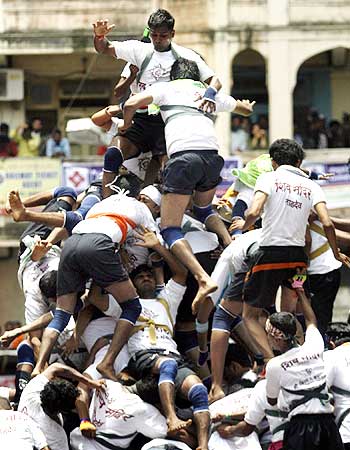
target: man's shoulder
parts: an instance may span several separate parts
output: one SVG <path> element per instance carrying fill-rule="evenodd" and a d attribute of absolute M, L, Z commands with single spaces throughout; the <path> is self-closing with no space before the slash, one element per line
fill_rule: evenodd
<path fill-rule="evenodd" d="M 184 47 L 173 42 L 172 45 L 173 48 L 175 52 L 179 54 L 179 56 L 189 58 L 194 61 L 197 61 L 201 59 L 200 55 L 193 50 L 187 47 Z"/>

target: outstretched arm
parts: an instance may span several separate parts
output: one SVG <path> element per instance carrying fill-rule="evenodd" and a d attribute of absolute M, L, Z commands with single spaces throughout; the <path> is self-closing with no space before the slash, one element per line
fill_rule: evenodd
<path fill-rule="evenodd" d="M 153 102 L 153 97 L 146 93 L 142 93 L 131 96 L 126 102 L 123 109 L 124 124 L 125 125 L 119 128 L 120 133 L 124 131 L 130 127 L 132 123 L 132 119 L 137 109 L 148 105 Z"/>
<path fill-rule="evenodd" d="M 34 331 L 43 329 L 52 321 L 52 315 L 50 311 L 29 324 L 24 325 L 24 326 L 7 331 L 0 337 L 0 343 L 6 347 L 11 343 L 13 339 L 22 334 L 28 333 Z"/>
<path fill-rule="evenodd" d="M 237 103 L 235 108 L 233 112 L 240 115 L 248 117 L 249 116 L 253 113 L 253 109 L 256 102 L 255 101 L 251 102 L 250 101 L 245 99 L 246 100 L 237 100 Z"/>
<path fill-rule="evenodd" d="M 100 53 L 107 54 L 111 56 L 116 56 L 114 48 L 105 36 L 116 26 L 114 24 L 110 25 L 108 24 L 108 20 L 98 20 L 93 24 L 94 38 L 94 46 L 97 52 Z"/>

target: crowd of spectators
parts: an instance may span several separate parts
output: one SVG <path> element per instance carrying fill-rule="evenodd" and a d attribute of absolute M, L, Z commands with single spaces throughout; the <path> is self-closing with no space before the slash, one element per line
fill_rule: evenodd
<path fill-rule="evenodd" d="M 325 116 L 314 108 L 310 108 L 305 118 L 301 119 L 296 117 L 294 128 L 294 139 L 306 149 L 345 148 L 350 148 L 350 113 L 344 113 L 341 121 L 333 119 L 328 121 Z M 260 115 L 256 121 L 252 122 L 250 118 L 244 118 L 237 116 L 232 116 L 231 129 L 231 143 L 230 154 L 235 155 L 248 150 L 266 150 L 269 144 L 268 129 L 268 121 L 266 115 Z"/>
<path fill-rule="evenodd" d="M 67 158 L 71 156 L 70 144 L 67 138 L 63 137 L 60 129 L 56 128 L 52 130 L 51 135 L 46 135 L 43 131 L 43 124 L 41 118 L 35 118 L 22 124 L 15 129 L 10 131 L 9 125 L 4 122 L 0 124 L 0 157 L 4 158 L 9 157 L 37 157 L 41 156 Z"/>

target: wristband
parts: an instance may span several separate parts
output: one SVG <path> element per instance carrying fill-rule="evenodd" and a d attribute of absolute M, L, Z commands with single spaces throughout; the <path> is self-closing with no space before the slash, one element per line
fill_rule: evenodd
<path fill-rule="evenodd" d="M 214 88 L 210 86 L 206 89 L 206 90 L 204 94 L 203 98 L 212 102 L 215 103 L 215 97 L 217 93 L 217 90 Z"/>
<path fill-rule="evenodd" d="M 319 176 L 320 174 L 314 171 L 310 171 L 309 178 L 312 180 L 318 180 L 319 178 Z"/>
<path fill-rule="evenodd" d="M 88 418 L 82 418 L 81 420 L 80 418 L 80 423 L 86 422 L 90 422 L 90 419 Z"/>
<path fill-rule="evenodd" d="M 95 34 L 95 36 L 97 39 L 98 40 L 104 40 L 105 39 L 105 35 L 103 35 L 99 36 Z"/>

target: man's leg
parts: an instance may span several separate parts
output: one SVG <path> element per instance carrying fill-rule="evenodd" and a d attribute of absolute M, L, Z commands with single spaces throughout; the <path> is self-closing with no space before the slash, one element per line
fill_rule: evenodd
<path fill-rule="evenodd" d="M 124 345 L 126 344 L 132 329 L 137 319 L 141 312 L 141 308 L 136 291 L 131 281 L 129 279 L 125 281 L 112 283 L 106 289 L 116 300 L 120 305 L 122 309 L 122 313 L 115 329 L 111 343 L 107 352 L 102 361 L 98 364 L 97 369 L 104 377 L 116 380 L 116 375 L 113 366 L 115 359 Z"/>
<path fill-rule="evenodd" d="M 23 391 L 26 386 L 30 380 L 31 376 L 35 363 L 34 356 L 34 352 L 32 347 L 29 341 L 25 340 L 18 345 L 17 352 L 17 359 L 16 374 L 15 382 L 16 392 L 14 400 L 15 403 L 19 403 L 20 398 Z"/>
<path fill-rule="evenodd" d="M 52 350 L 60 334 L 67 325 L 74 311 L 77 299 L 77 293 L 70 293 L 57 297 L 57 304 L 53 320 L 50 323 L 44 331 L 38 359 L 37 363 L 32 375 L 33 376 L 43 372 L 48 361 Z"/>
<path fill-rule="evenodd" d="M 192 424 L 192 420 L 183 421 L 178 418 L 175 411 L 175 407 L 174 403 L 175 399 L 175 379 L 177 375 L 178 367 L 177 363 L 174 359 L 165 357 L 160 357 L 157 361 L 153 369 L 153 373 L 159 373 L 159 379 L 158 386 L 161 404 L 167 421 L 168 429 L 169 434 L 175 433 L 180 430 L 188 427 Z"/>
<path fill-rule="evenodd" d="M 260 314 L 261 312 L 261 308 L 253 307 L 244 302 L 243 309 L 243 317 L 246 327 L 254 340 L 257 344 L 261 353 L 263 354 L 265 360 L 269 360 L 274 356 L 272 351 L 269 345 L 266 333 L 259 321 Z"/>
<path fill-rule="evenodd" d="M 195 257 L 190 246 L 181 233 L 181 224 L 184 213 L 190 199 L 190 195 L 175 194 L 171 193 L 167 193 L 163 195 L 161 210 L 161 234 L 171 250 L 180 261 L 189 269 L 196 279 L 198 283 L 199 287 L 195 300 L 204 299 L 218 287 L 216 285 L 202 267 Z"/>
<path fill-rule="evenodd" d="M 106 152 L 104 158 L 104 165 L 102 181 L 102 192 L 103 198 L 106 198 L 115 192 L 109 186 L 114 180 L 118 174 L 120 166 L 122 165 L 123 161 L 132 157 L 136 156 L 139 152 L 135 144 L 133 144 L 127 137 L 119 136 L 114 140 L 115 144 L 109 147 Z"/>
<path fill-rule="evenodd" d="M 193 203 L 194 201 L 193 211 L 197 218 L 204 223 L 207 229 L 217 234 L 225 247 L 229 245 L 233 241 L 224 223 L 220 217 L 217 213 L 213 211 L 211 206 L 216 191 L 216 187 L 208 191 L 203 192 L 197 191 L 194 194 Z"/>
<path fill-rule="evenodd" d="M 11 191 L 8 195 L 9 204 L 10 204 L 12 212 L 12 216 L 15 222 L 19 222 L 28 221 L 37 223 L 41 223 L 47 225 L 51 227 L 62 227 L 64 223 L 65 217 L 63 213 L 59 212 L 38 212 L 30 210 L 25 208 L 19 195 L 17 191 Z"/>
<path fill-rule="evenodd" d="M 199 378 L 195 375 L 189 375 L 182 384 L 181 389 L 181 393 L 189 399 L 193 406 L 194 421 L 197 429 L 197 433 L 198 445 L 197 450 L 208 450 L 210 417 L 207 390 Z"/>

